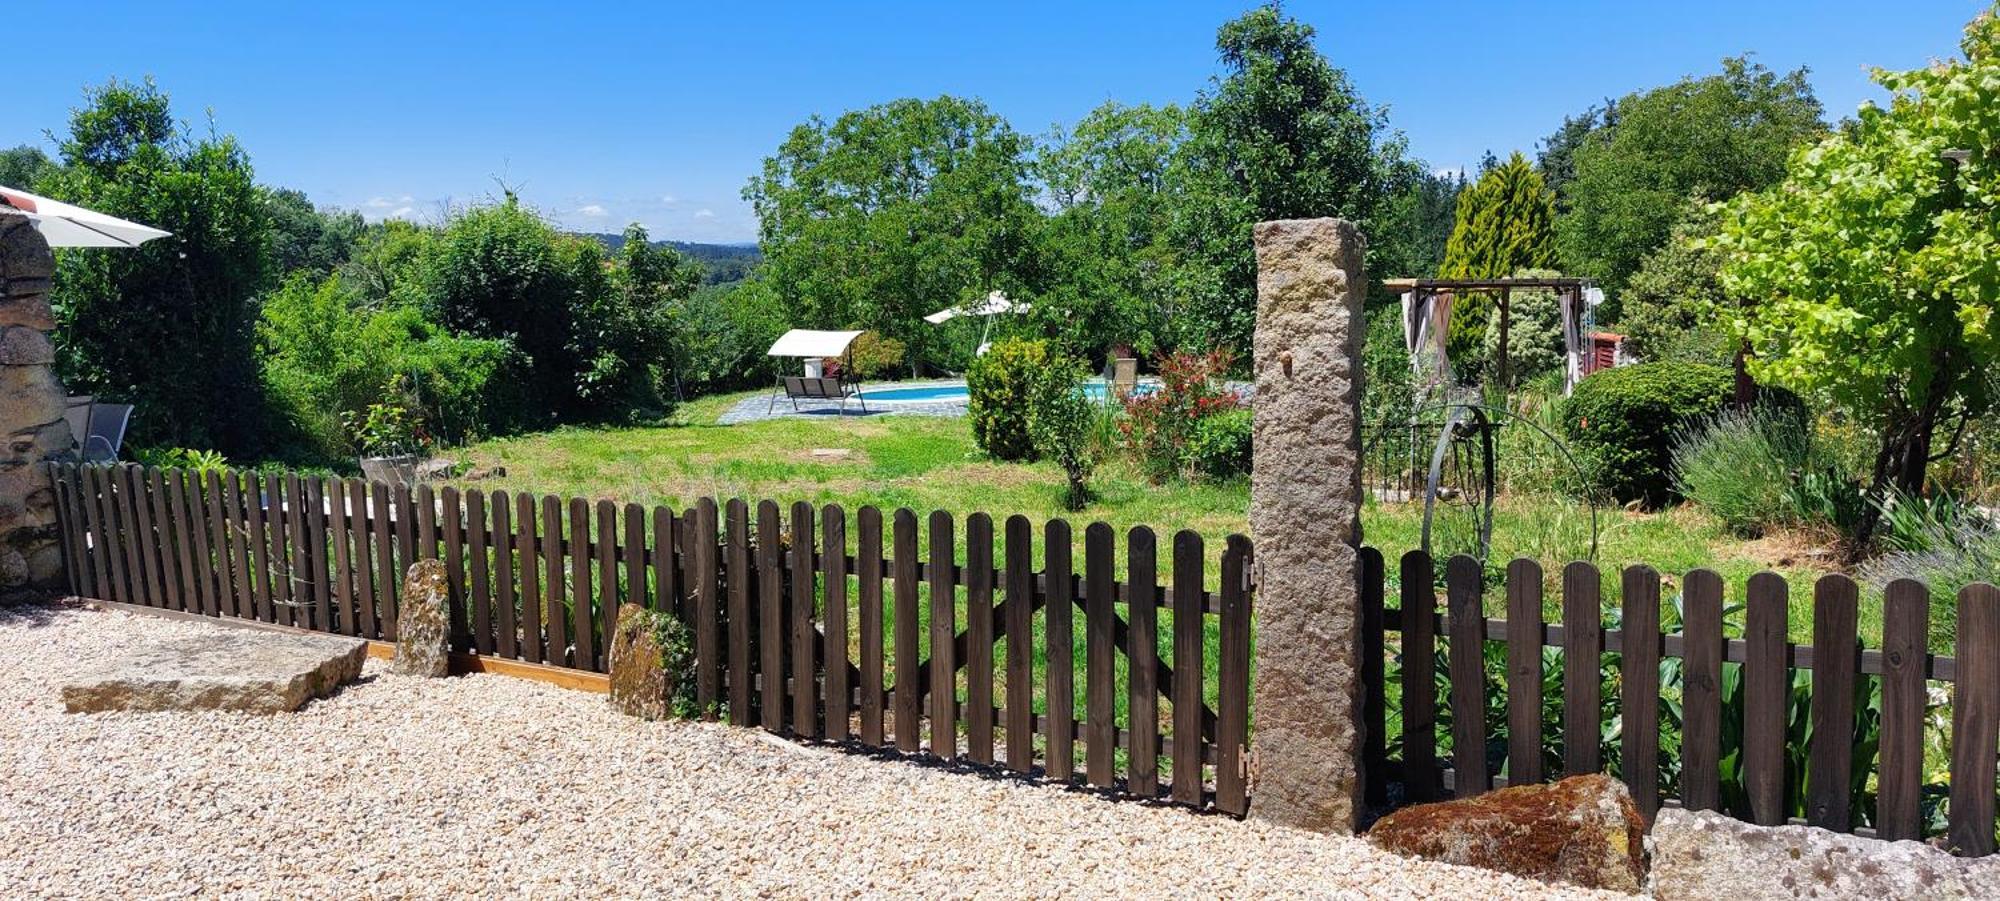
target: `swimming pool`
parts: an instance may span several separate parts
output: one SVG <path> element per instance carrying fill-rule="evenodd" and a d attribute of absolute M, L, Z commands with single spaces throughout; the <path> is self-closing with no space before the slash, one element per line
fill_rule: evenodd
<path fill-rule="evenodd" d="M 861 396 L 865 401 L 889 403 L 965 403 L 969 397 L 965 383 L 955 382 L 918 386 L 876 389 L 864 389 Z M 1088 380 L 1081 384 L 1081 389 L 1086 397 L 1101 400 L 1107 395 L 1104 381 Z M 1135 390 L 1146 391 L 1148 387 L 1141 385 Z"/>

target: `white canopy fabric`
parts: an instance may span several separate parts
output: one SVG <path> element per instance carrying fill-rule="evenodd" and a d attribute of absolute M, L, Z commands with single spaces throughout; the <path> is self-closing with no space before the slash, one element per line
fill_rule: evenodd
<path fill-rule="evenodd" d="M 51 247 L 135 247 L 148 241 L 168 236 L 169 232 L 0 185 L 0 203 L 27 214 Z"/>
<path fill-rule="evenodd" d="M 861 335 L 862 331 L 830 331 L 799 329 L 792 329 L 780 337 L 767 352 L 768 357 L 836 357 L 845 353 L 849 344 Z"/>
<path fill-rule="evenodd" d="M 1030 304 L 1013 302 L 998 290 L 993 290 L 982 300 L 958 307 L 947 308 L 926 316 L 925 321 L 931 324 L 940 324 L 960 316 L 989 316 L 1013 313 L 1026 313 L 1032 308 Z"/>

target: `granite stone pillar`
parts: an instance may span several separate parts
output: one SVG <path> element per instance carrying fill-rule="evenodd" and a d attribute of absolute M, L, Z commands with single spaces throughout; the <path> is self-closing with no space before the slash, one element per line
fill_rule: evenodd
<path fill-rule="evenodd" d="M 1339 219 L 1267 221 L 1254 227 L 1258 272 L 1258 303 L 1254 347 L 1254 446 L 1251 511 L 1258 585 L 1252 815 L 1286 825 L 1331 833 L 1353 833 L 1362 803 L 1360 633 L 1358 575 L 1361 366 L 1364 240 L 1354 224 Z"/>
<path fill-rule="evenodd" d="M 0 439 L 6 443 L 0 449 L 0 598 L 19 595 L 29 590 L 60 589 L 63 581 L 63 568 L 56 534 L 53 486 L 41 464 L 71 450 L 71 431 L 64 417 L 66 392 L 53 370 L 54 350 L 48 334 L 56 325 L 48 298 L 54 266 L 53 254 L 41 234 L 23 214 L 0 210 Z"/>

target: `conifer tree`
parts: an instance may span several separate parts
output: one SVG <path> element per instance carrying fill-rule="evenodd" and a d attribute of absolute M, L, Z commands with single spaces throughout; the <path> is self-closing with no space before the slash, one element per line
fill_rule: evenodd
<path fill-rule="evenodd" d="M 1554 260 L 1554 196 L 1532 164 L 1517 151 L 1504 163 L 1487 169 L 1458 200 L 1454 226 L 1446 247 L 1440 278 L 1501 278 L 1520 270 L 1552 268 Z M 1479 354 L 1496 297 L 1483 293 L 1459 297 L 1454 308 L 1448 349 L 1455 362 L 1470 365 L 1472 355 Z M 1460 373 L 1470 374 L 1471 368 L 1460 364 Z"/>

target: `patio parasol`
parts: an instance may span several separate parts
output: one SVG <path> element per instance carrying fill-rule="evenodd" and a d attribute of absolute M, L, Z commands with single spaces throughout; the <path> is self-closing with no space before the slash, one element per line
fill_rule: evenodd
<path fill-rule="evenodd" d="M 1013 302 L 998 290 L 993 290 L 981 300 L 969 304 L 944 309 L 924 317 L 926 322 L 936 325 L 961 316 L 978 316 L 986 319 L 975 355 L 982 353 L 986 347 L 991 324 L 991 317 L 1004 314 L 1023 313 L 1031 311 L 1031 304 Z"/>
<path fill-rule="evenodd" d="M 132 248 L 151 240 L 170 235 L 169 232 L 0 185 L 0 204 L 18 210 L 30 219 L 51 247 L 109 247 Z"/>

